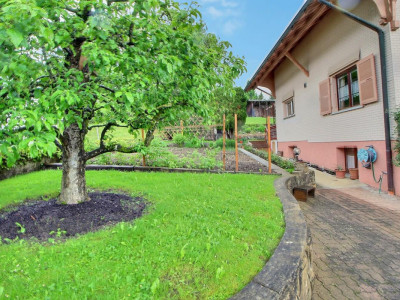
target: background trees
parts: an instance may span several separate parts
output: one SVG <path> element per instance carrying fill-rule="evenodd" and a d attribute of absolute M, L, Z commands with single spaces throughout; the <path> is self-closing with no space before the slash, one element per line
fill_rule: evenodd
<path fill-rule="evenodd" d="M 132 133 L 137 128 L 146 128 L 146 144 L 150 143 L 155 129 L 193 112 L 204 116 L 208 115 L 215 88 L 226 91 L 230 91 L 234 80 L 243 70 L 245 62 L 228 51 L 229 43 L 219 41 L 214 35 L 206 33 L 199 13 L 195 6 L 179 6 L 176 2 L 168 0 L 114 0 L 100 1 L 94 0 L 68 1 L 46 0 L 27 1 L 17 0 L 0 0 L 0 87 L 0 127 L 0 164 L 13 165 L 22 152 L 32 158 L 44 153 L 51 155 L 59 148 L 62 152 L 63 174 L 60 201 L 72 204 L 87 200 L 85 173 L 85 163 L 90 158 L 111 151 L 136 152 L 140 146 L 124 147 L 105 138 L 113 127 L 128 127 Z M 97 126 L 102 128 L 100 141 L 97 149 L 85 153 L 84 140 L 88 131 Z"/>

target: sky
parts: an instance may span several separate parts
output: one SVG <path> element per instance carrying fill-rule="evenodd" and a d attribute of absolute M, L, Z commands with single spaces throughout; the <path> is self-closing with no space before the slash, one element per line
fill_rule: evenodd
<path fill-rule="evenodd" d="M 199 9 L 206 24 L 209 32 L 216 34 L 221 40 L 230 42 L 232 45 L 231 51 L 236 55 L 240 57 L 244 57 L 247 64 L 247 72 L 235 81 L 237 85 L 244 88 L 247 82 L 251 78 L 291 21 L 304 2 L 304 0 L 288 0 L 284 1 L 268 0 L 197 0 L 200 6 Z M 189 1 L 180 1 L 183 2 L 191 2 Z"/>

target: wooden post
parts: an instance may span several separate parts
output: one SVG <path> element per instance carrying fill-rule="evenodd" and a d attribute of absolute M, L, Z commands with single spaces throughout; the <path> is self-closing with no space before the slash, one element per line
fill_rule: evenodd
<path fill-rule="evenodd" d="M 182 136 L 184 132 L 183 120 L 180 121 L 181 131 Z"/>
<path fill-rule="evenodd" d="M 238 166 L 238 141 L 237 124 L 237 114 L 235 114 L 235 154 L 236 164 L 236 168 L 235 169 L 237 173 L 239 169 Z"/>
<path fill-rule="evenodd" d="M 141 129 L 142 137 L 144 143 L 145 139 L 144 129 Z M 143 158 L 143 166 L 146 166 L 146 159 L 144 154 L 142 158 Z"/>
<path fill-rule="evenodd" d="M 226 117 L 224 113 L 223 118 L 223 158 L 222 156 L 223 160 L 223 169 L 225 172 L 226 168 L 226 149 L 225 145 L 226 141 L 226 133 L 225 129 Z"/>
<path fill-rule="evenodd" d="M 270 173 L 272 172 L 271 159 L 271 129 L 270 122 L 270 118 L 268 115 L 267 119 L 267 123 L 268 141 L 268 145 L 267 143 L 268 149 L 268 172 Z"/>

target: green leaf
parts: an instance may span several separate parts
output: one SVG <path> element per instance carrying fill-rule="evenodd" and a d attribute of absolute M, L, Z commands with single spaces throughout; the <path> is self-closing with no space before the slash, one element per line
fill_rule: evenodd
<path fill-rule="evenodd" d="M 134 101 L 134 99 L 131 93 L 128 92 L 126 93 L 125 94 L 130 104 L 131 102 L 131 105 Z"/>
<path fill-rule="evenodd" d="M 12 43 L 13 43 L 16 48 L 20 45 L 24 38 L 22 33 L 14 29 L 8 29 L 7 32 L 10 38 Z"/>

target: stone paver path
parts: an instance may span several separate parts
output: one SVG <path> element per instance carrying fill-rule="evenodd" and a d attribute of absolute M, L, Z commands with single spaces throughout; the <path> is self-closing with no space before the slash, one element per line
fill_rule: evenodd
<path fill-rule="evenodd" d="M 315 198 L 309 198 L 307 202 L 299 202 L 311 231 L 313 241 L 313 265 L 315 276 L 313 295 L 313 299 L 400 299 L 400 208 L 400 202 L 398 198 L 392 202 L 365 188 L 351 188 L 342 190 L 336 189 L 317 189 Z"/>

